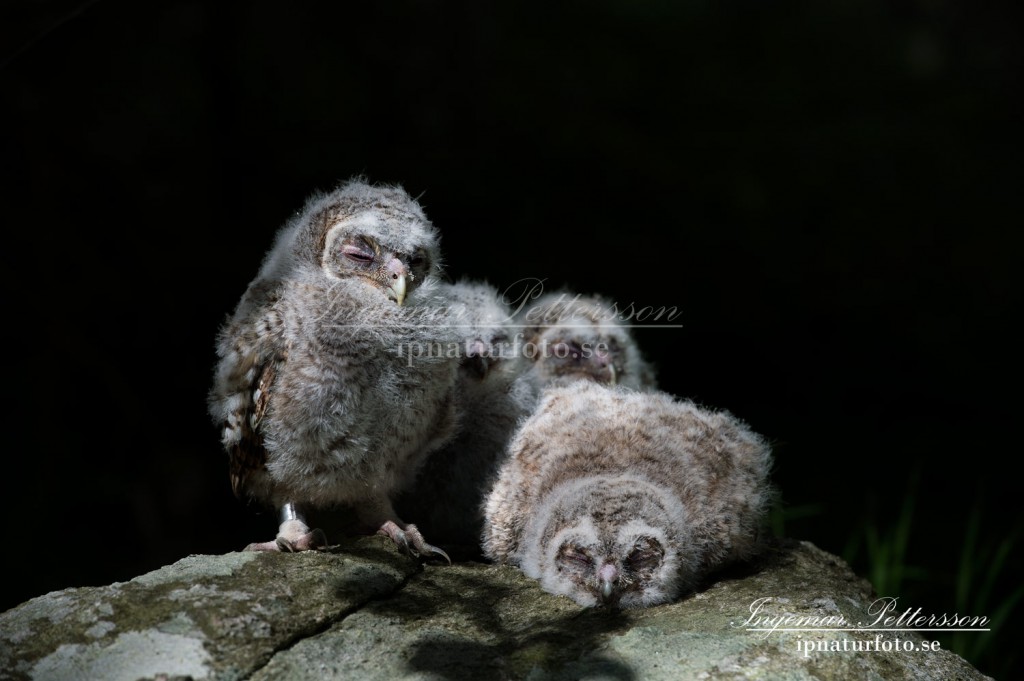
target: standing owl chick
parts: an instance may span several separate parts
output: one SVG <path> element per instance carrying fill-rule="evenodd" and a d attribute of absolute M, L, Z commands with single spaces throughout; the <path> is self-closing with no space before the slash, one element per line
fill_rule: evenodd
<path fill-rule="evenodd" d="M 234 493 L 276 506 L 281 515 L 277 540 L 249 545 L 250 550 L 307 550 L 325 544 L 323 533 L 309 528 L 303 516 L 304 507 L 353 506 L 363 524 L 391 537 L 403 550 L 421 554 L 444 553 L 427 544 L 415 526 L 403 524 L 392 508 L 391 496 L 412 478 L 427 455 L 444 444 L 453 434 L 456 362 L 444 356 L 412 349 L 455 340 L 444 313 L 448 303 L 437 282 L 440 257 L 437 232 L 414 200 L 398 187 L 372 186 L 358 178 L 308 200 L 303 210 L 282 228 L 260 269 L 217 339 L 218 362 L 208 404 L 229 456 L 230 477 Z"/>
<path fill-rule="evenodd" d="M 669 601 L 694 586 L 701 577 L 725 563 L 750 556 L 757 547 L 758 532 L 772 496 L 769 483 L 770 451 L 764 440 L 726 412 L 712 412 L 661 393 L 640 393 L 582 381 L 573 385 L 547 389 L 535 413 L 519 428 L 510 445 L 510 456 L 485 504 L 484 553 L 494 561 L 515 564 L 550 593 L 567 595 L 583 606 L 643 607 Z"/>
<path fill-rule="evenodd" d="M 543 296 L 534 303 L 520 311 L 525 354 L 532 361 L 525 374 L 538 391 L 549 385 L 565 385 L 581 378 L 611 385 L 618 385 L 639 390 L 653 390 L 656 386 L 654 371 L 643 357 L 629 329 L 620 321 L 613 305 L 600 297 L 576 295 L 569 293 L 552 293 Z"/>
<path fill-rule="evenodd" d="M 513 342 L 512 312 L 496 289 L 483 282 L 461 281 L 447 287 L 454 304 L 452 317 L 461 337 L 457 385 L 459 420 L 459 432 L 450 443 L 429 458 L 412 489 L 400 497 L 396 505 L 400 512 L 417 518 L 420 528 L 434 539 L 463 547 L 472 547 L 476 557 L 483 524 L 482 501 L 497 474 L 509 441 L 519 421 L 531 413 L 537 398 L 531 386 L 520 378 L 524 361 Z"/>

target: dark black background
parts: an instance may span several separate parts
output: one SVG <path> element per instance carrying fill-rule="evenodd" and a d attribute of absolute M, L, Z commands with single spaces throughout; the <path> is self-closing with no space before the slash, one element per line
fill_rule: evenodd
<path fill-rule="evenodd" d="M 340 3 L 102 1 L 7 3 L 0 21 L 6 373 L 3 486 L 6 579 L 0 608 L 55 589 L 124 580 L 192 553 L 231 551 L 273 534 L 276 522 L 232 498 L 217 434 L 205 411 L 216 330 L 253 277 L 275 231 L 309 194 L 358 173 L 406 186 L 441 230 L 449 273 L 505 286 L 527 276 L 640 305 L 677 306 L 684 328 L 640 330 L 639 339 L 669 392 L 733 411 L 774 441 L 788 534 L 849 557 L 866 576 L 865 531 L 891 532 L 906 500 L 913 500 L 914 522 L 905 560 L 917 570 L 900 601 L 933 612 L 951 611 L 968 517 L 979 511 L 985 545 L 1020 536 L 1019 488 L 1005 468 L 1022 454 L 1017 434 L 1021 292 L 1021 11 L 1008 4 L 884 0 L 817 2 Z M 1019 539 L 997 581 L 975 577 L 972 588 L 993 587 L 990 610 L 1017 587 L 1022 564 Z M 1007 632 L 985 634 L 1012 648 Z"/>

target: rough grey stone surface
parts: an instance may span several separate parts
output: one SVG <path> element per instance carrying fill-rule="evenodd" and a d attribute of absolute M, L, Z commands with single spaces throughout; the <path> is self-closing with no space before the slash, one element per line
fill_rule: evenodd
<path fill-rule="evenodd" d="M 0 678 L 25 679 L 317 679 L 586 679 L 618 681 L 657 679 L 986 679 L 962 659 L 946 650 L 920 650 L 923 638 L 906 633 L 837 631 L 876 620 L 867 611 L 874 598 L 868 584 L 855 576 L 841 560 L 806 543 L 779 542 L 756 564 L 726 572 L 677 603 L 638 611 L 585 610 L 566 598 L 549 595 L 512 568 L 466 563 L 421 566 L 396 552 L 388 540 L 368 537 L 323 553 L 283 554 L 234 553 L 221 556 L 193 556 L 131 581 L 98 588 L 69 589 L 36 598 L 0 615 Z M 827 631 L 750 632 L 751 603 L 765 598 L 758 617 L 817 617 Z M 856 651 L 849 648 L 878 640 L 893 646 L 897 636 L 918 650 Z M 826 649 L 803 650 L 808 642 Z"/>
<path fill-rule="evenodd" d="M 233 553 L 221 556 L 192 556 L 128 582 L 102 587 L 69 589 L 38 597 L 0 615 L 0 678 L 129 681 L 162 675 L 199 679 L 245 679 L 264 665 L 278 652 L 318 632 L 373 599 L 394 593 L 419 566 L 387 547 L 385 538 L 370 538 L 331 553 Z"/>

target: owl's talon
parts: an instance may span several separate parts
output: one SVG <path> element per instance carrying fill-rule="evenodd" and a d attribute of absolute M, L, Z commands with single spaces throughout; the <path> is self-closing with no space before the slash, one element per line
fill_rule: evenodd
<path fill-rule="evenodd" d="M 442 557 L 451 565 L 451 560 L 447 553 L 442 550 L 427 543 L 415 525 L 409 524 L 403 529 L 396 523 L 390 520 L 383 523 L 377 533 L 390 537 L 400 551 L 404 554 L 417 558 L 429 557 L 433 554 Z"/>
<path fill-rule="evenodd" d="M 400 552 L 407 555 L 415 555 L 406 535 L 405 532 L 399 529 L 392 534 L 388 535 L 393 541 Z M 388 533 L 382 531 L 381 533 L 387 535 Z"/>
<path fill-rule="evenodd" d="M 429 552 L 443 558 L 447 563 L 450 567 L 453 564 L 449 556 L 446 552 L 439 548 L 428 544 Z"/>
<path fill-rule="evenodd" d="M 426 542 L 415 526 L 409 525 L 406 529 L 406 535 L 411 538 L 411 554 L 418 558 L 426 560 L 435 556 L 440 556 L 450 565 L 453 563 L 447 553 L 443 550 Z"/>

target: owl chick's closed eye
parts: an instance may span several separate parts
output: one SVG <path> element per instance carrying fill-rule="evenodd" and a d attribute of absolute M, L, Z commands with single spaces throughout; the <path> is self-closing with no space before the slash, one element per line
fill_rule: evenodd
<path fill-rule="evenodd" d="M 549 592 L 569 596 L 581 605 L 648 606 L 673 600 L 713 569 L 755 552 L 759 530 L 773 494 L 769 483 L 770 451 L 765 441 L 728 413 L 710 411 L 661 393 L 641 393 L 580 380 L 574 385 L 548 388 L 532 416 L 521 425 L 510 444 L 510 454 L 485 504 L 484 552 L 491 560 L 517 565 Z"/>
<path fill-rule="evenodd" d="M 519 312 L 518 320 L 521 324 L 526 355 L 530 362 L 524 375 L 538 390 L 550 385 L 563 385 L 582 379 L 641 390 L 652 390 L 656 388 L 655 374 L 651 366 L 644 358 L 628 326 L 628 320 L 622 320 L 613 303 L 598 296 L 587 296 L 565 292 L 548 293 Z"/>
<path fill-rule="evenodd" d="M 218 362 L 208 405 L 227 449 L 233 490 L 281 509 L 281 525 L 276 541 L 251 544 L 251 550 L 303 550 L 323 545 L 324 536 L 306 526 L 301 507 L 353 506 L 366 526 L 389 535 L 402 548 L 421 553 L 434 551 L 414 526 L 402 522 L 392 508 L 391 497 L 412 478 L 426 457 L 454 434 L 456 359 L 422 352 L 422 348 L 458 340 L 446 316 L 449 302 L 439 285 L 440 257 L 437 232 L 416 202 L 399 187 L 373 186 L 358 178 L 329 193 L 315 196 L 279 233 L 260 270 L 218 336 Z"/>

